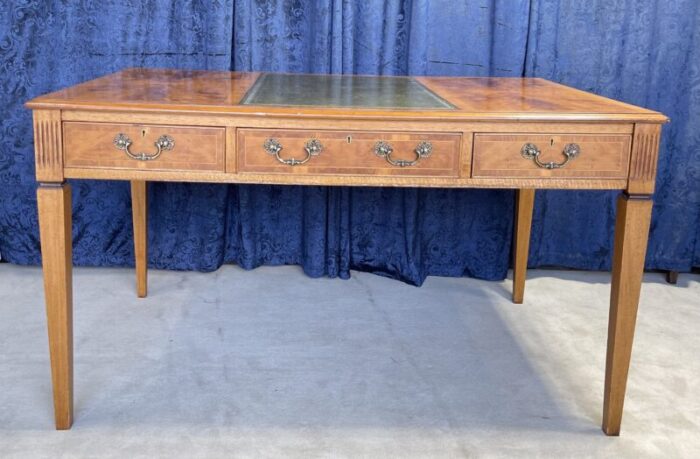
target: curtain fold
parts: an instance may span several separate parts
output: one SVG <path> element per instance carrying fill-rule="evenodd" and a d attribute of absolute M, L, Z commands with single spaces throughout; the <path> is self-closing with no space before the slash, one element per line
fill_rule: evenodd
<path fill-rule="evenodd" d="M 31 113 L 21 105 L 31 97 L 127 67 L 138 66 L 328 73 L 500 76 L 539 76 L 663 111 L 673 119 L 664 131 L 647 267 L 685 271 L 700 264 L 700 8 L 694 0 L 653 1 L 495 0 L 472 2 L 397 0 L 356 2 L 345 0 L 177 0 L 77 2 L 26 0 L 9 2 L 0 8 L 0 250 L 4 259 L 21 265 L 40 262 L 34 181 Z M 503 279 L 510 263 L 513 191 L 354 188 L 152 183 L 149 190 L 149 260 L 153 268 L 213 270 L 223 263 L 236 263 L 248 269 L 264 264 L 298 264 L 311 276 L 349 276 L 350 269 L 362 269 L 420 285 L 428 275 L 471 276 L 488 279 Z M 610 267 L 615 192 L 538 192 L 529 265 L 603 269 Z M 129 188 L 124 182 L 75 181 L 74 186 L 74 259 L 77 265 L 133 265 Z"/>

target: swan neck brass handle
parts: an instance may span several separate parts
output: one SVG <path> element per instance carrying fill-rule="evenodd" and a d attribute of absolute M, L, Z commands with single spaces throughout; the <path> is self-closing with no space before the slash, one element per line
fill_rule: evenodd
<path fill-rule="evenodd" d="M 302 165 L 306 163 L 314 156 L 318 156 L 324 148 L 320 141 L 316 139 L 311 139 L 305 143 L 304 148 L 306 155 L 303 159 L 289 158 L 282 158 L 280 155 L 283 147 L 279 140 L 272 138 L 265 139 L 263 146 L 264 150 L 269 154 L 274 156 L 280 163 L 290 166 Z"/>
<path fill-rule="evenodd" d="M 572 160 L 581 154 L 581 147 L 575 143 L 566 144 L 562 152 L 565 158 L 563 161 L 558 163 L 554 162 L 542 162 L 539 158 L 541 152 L 535 144 L 527 143 L 521 148 L 521 156 L 526 159 L 533 160 L 536 165 L 541 168 L 548 169 L 548 170 L 562 168 L 568 164 Z"/>
<path fill-rule="evenodd" d="M 154 144 L 156 148 L 156 152 L 151 154 L 143 153 L 145 152 L 135 153 L 131 152 L 129 149 L 133 142 L 128 136 L 120 132 L 114 139 L 113 142 L 116 148 L 125 152 L 128 157 L 135 160 L 144 161 L 156 160 L 161 154 L 164 151 L 173 149 L 175 144 L 174 139 L 168 135 L 163 135 L 158 138 Z"/>
<path fill-rule="evenodd" d="M 430 156 L 433 148 L 431 143 L 427 141 L 421 141 L 414 150 L 416 156 L 414 160 L 404 160 L 391 158 L 391 154 L 393 153 L 393 148 L 387 141 L 379 141 L 375 144 L 374 151 L 377 156 L 385 158 L 387 162 L 395 166 L 402 167 L 414 166 L 422 159 Z"/>

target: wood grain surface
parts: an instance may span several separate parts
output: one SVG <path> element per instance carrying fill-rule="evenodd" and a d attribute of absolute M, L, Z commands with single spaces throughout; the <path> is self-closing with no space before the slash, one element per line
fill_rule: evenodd
<path fill-rule="evenodd" d="M 147 278 L 148 248 L 147 239 L 148 235 L 147 226 L 147 202 L 147 182 L 143 181 L 131 181 L 132 214 L 133 228 L 133 235 L 135 262 L 137 293 L 138 298 L 143 298 L 147 296 Z"/>
<path fill-rule="evenodd" d="M 628 176 L 631 137 L 627 135 L 615 135 L 575 134 L 570 135 L 554 134 L 479 134 L 475 135 L 473 158 L 473 177 L 492 177 L 569 178 L 612 178 L 623 179 Z M 571 160 L 563 167 L 555 169 L 546 169 L 538 166 L 533 160 L 524 158 L 521 154 L 522 147 L 529 143 L 535 145 L 541 152 L 540 158 L 541 162 L 551 162 L 560 163 L 566 159 L 562 152 L 565 146 L 574 143 L 580 146 L 580 154 Z"/>
<path fill-rule="evenodd" d="M 461 134 L 428 133 L 379 131 L 371 132 L 307 130 L 239 129 L 237 141 L 238 155 L 238 173 L 280 173 L 297 175 L 338 174 L 402 176 L 459 177 Z M 279 157 L 301 159 L 306 156 L 304 148 L 305 143 L 312 139 L 318 140 L 324 148 L 319 155 L 311 157 L 306 164 L 297 166 L 285 165 L 264 150 L 263 145 L 267 139 L 275 139 L 284 147 Z M 388 143 L 393 149 L 391 156 L 394 160 L 416 160 L 416 155 L 414 151 L 420 142 L 430 142 L 433 150 L 430 156 L 419 160 L 415 165 L 403 167 L 390 164 L 386 159 L 375 154 L 375 144 L 380 141 Z"/>
<path fill-rule="evenodd" d="M 59 182 L 63 181 L 63 166 L 61 120 L 61 112 L 57 110 L 35 110 L 33 114 L 36 177 L 38 181 Z"/>
<path fill-rule="evenodd" d="M 53 392 L 55 423 L 56 429 L 61 430 L 69 429 L 73 421 L 73 335 L 72 272 L 71 190 L 69 184 L 40 186 L 37 191 L 37 196 L 46 307 Z"/>
<path fill-rule="evenodd" d="M 476 78 L 454 77 L 421 77 L 416 79 L 457 108 L 452 110 L 436 109 L 397 110 L 383 109 L 316 107 L 272 106 L 241 105 L 240 101 L 258 77 L 259 73 L 252 73 L 133 68 L 112 74 L 33 99 L 26 105 L 30 108 L 89 109 L 105 109 L 121 111 L 200 112 L 239 114 L 264 113 L 294 117 L 336 118 L 426 119 L 539 120 L 589 120 L 666 122 L 666 117 L 659 113 L 602 97 L 537 78 Z M 406 78 L 402 77 L 376 77 L 381 78 Z"/>
<path fill-rule="evenodd" d="M 619 435 L 620 431 L 629 366 L 630 362 L 648 238 L 653 202 L 649 197 L 637 198 L 624 194 L 618 197 L 613 262 L 605 379 L 602 429 L 608 435 Z"/>
<path fill-rule="evenodd" d="M 63 136 L 66 167 L 101 168 L 118 168 L 156 170 L 211 171 L 224 172 L 225 154 L 225 128 L 213 127 L 190 127 L 142 124 L 122 124 L 83 122 L 63 122 Z M 125 152 L 116 148 L 113 142 L 116 136 L 121 133 L 128 136 L 133 142 L 129 149 L 133 153 L 145 153 L 149 155 L 155 154 L 157 150 L 155 143 L 160 136 L 168 134 L 174 141 L 174 148 L 163 152 L 157 159 L 146 161 L 139 160 L 128 157 Z"/>

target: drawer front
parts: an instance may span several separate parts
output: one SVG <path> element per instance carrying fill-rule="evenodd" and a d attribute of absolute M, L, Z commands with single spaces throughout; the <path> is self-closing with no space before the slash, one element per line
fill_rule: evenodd
<path fill-rule="evenodd" d="M 98 168 L 123 168 L 127 169 L 213 171 L 224 172 L 225 144 L 225 128 L 203 127 L 188 127 L 153 125 L 73 122 L 63 122 L 63 129 L 65 167 Z"/>
<path fill-rule="evenodd" d="M 629 135 L 547 134 L 475 134 L 472 171 L 472 177 L 498 177 L 559 178 L 563 177 L 574 178 L 609 178 L 622 179 L 628 176 L 631 139 Z"/>
<path fill-rule="evenodd" d="M 237 132 L 237 172 L 242 173 L 277 173 L 311 175 L 327 174 L 336 175 L 350 174 L 362 175 L 459 177 L 459 154 L 461 146 L 461 133 L 406 133 L 377 131 L 372 132 L 310 130 L 254 129 L 240 128 Z"/>

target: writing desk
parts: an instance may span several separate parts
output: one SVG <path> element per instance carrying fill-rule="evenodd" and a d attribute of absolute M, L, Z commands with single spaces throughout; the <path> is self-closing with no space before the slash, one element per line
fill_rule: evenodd
<path fill-rule="evenodd" d="M 27 106 L 33 110 L 38 205 L 56 425 L 57 429 L 69 429 L 73 421 L 71 197 L 65 178 L 131 180 L 138 296 L 146 296 L 146 181 L 175 181 L 274 184 L 414 187 L 517 188 L 513 302 L 522 303 L 535 189 L 622 189 L 617 205 L 602 426 L 607 435 L 619 434 L 651 213 L 661 124 L 668 120 L 663 114 L 597 96 L 541 79 L 521 78 L 389 77 L 272 74 L 141 69 L 129 69 L 31 100 Z"/>

